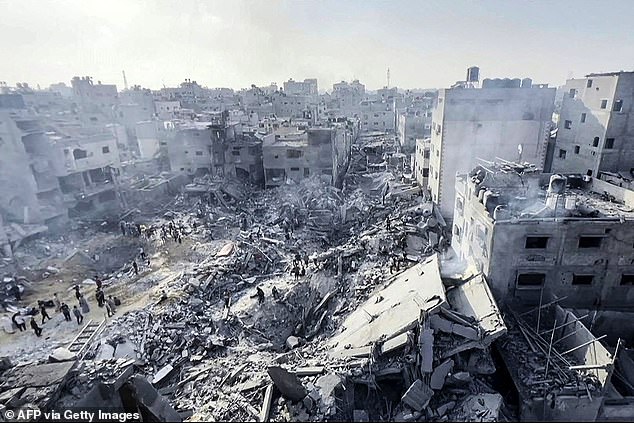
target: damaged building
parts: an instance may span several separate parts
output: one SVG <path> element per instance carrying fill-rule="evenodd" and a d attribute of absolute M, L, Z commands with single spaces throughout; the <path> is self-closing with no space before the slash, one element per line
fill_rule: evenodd
<path fill-rule="evenodd" d="M 500 302 L 516 299 L 533 304 L 539 303 L 542 292 L 565 298 L 563 304 L 579 307 L 627 308 L 631 302 L 634 270 L 634 262 L 631 257 L 632 243 L 628 240 L 634 237 L 634 204 L 621 197 L 622 201 L 612 200 L 603 193 L 607 183 L 578 175 L 545 174 L 533 166 L 510 163 L 488 163 L 477 166 L 470 174 L 461 174 L 456 177 L 456 196 L 452 243 L 454 249 L 461 258 L 470 258 L 484 274 Z M 624 189 L 612 185 L 614 191 Z"/>

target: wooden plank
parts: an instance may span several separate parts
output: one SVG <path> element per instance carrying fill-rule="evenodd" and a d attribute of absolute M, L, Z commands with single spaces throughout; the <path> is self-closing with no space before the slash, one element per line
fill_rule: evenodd
<path fill-rule="evenodd" d="M 271 403 L 273 394 L 273 385 L 271 382 L 267 387 L 265 393 L 262 407 L 259 414 L 259 421 L 262 422 L 268 421 L 271 407 Z"/>

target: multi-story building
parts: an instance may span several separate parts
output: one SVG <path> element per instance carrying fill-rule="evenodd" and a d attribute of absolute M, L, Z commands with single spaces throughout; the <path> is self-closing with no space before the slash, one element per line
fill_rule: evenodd
<path fill-rule="evenodd" d="M 585 78 L 568 80 L 565 84 L 551 169 L 555 172 L 580 172 L 590 176 L 596 176 L 602 171 L 617 172 L 630 170 L 634 165 L 634 122 L 631 118 L 634 112 L 634 72 L 615 72 L 611 73 L 588 74 Z"/>
<path fill-rule="evenodd" d="M 420 186 L 426 189 L 428 184 L 430 153 L 430 146 L 431 142 L 430 138 L 416 138 L 416 146 L 413 163 L 413 171 L 415 179 Z"/>
<path fill-rule="evenodd" d="M 634 293 L 634 260 L 632 253 L 634 234 L 634 196 L 631 191 L 596 179 L 589 181 L 580 174 L 564 176 L 541 173 L 538 169 L 514 163 L 499 164 L 487 162 L 468 173 L 457 176 L 452 246 L 460 257 L 471 260 L 485 275 L 498 302 L 516 301 L 534 304 L 553 295 L 562 299 L 561 304 L 574 307 L 630 308 Z"/>
<path fill-rule="evenodd" d="M 471 88 L 440 89 L 438 96 L 437 106 L 432 115 L 431 154 L 429 172 L 429 187 L 433 201 L 439 205 L 442 215 L 447 219 L 452 219 L 455 197 L 455 174 L 467 172 L 475 166 L 477 158 L 492 160 L 499 158 L 515 161 L 527 161 L 543 168 L 545 158 L 552 114 L 555 89 L 539 86 L 527 86 L 520 88 L 519 79 L 516 84 L 498 84 L 494 79 L 490 84 L 485 80 L 481 89 Z"/>
<path fill-rule="evenodd" d="M 306 79 L 302 82 L 303 81 L 294 81 L 292 78 L 287 81 L 283 83 L 284 91 L 286 94 L 293 95 L 297 95 L 318 96 L 318 86 L 317 79 L 314 78 L 310 79 Z"/>
<path fill-rule="evenodd" d="M 6 223 L 14 222 L 21 224 L 44 224 L 50 226 L 56 226 L 67 219 L 67 211 L 64 206 L 62 194 L 55 171 L 55 161 L 52 145 L 39 118 L 26 112 L 23 102 L 22 109 L 13 107 L 22 99 L 19 95 L 14 98 L 12 107 L 0 107 L 0 213 Z"/>
<path fill-rule="evenodd" d="M 164 120 L 171 120 L 176 118 L 179 114 L 181 110 L 181 105 L 179 100 L 154 100 L 155 111 L 159 119 Z"/>
<path fill-rule="evenodd" d="M 365 91 L 365 85 L 359 82 L 359 80 L 355 80 L 350 83 L 343 81 L 333 84 L 333 89 L 331 97 L 336 104 L 336 108 L 338 108 L 348 116 L 351 116 L 359 111 L 360 107 L 360 102 L 365 99 L 366 92 Z"/>
<path fill-rule="evenodd" d="M 112 84 L 102 84 L 100 80 L 95 85 L 89 75 L 85 77 L 74 77 L 71 81 L 74 96 L 74 100 L 79 108 L 80 115 L 82 116 L 82 122 L 88 124 L 104 124 L 113 123 L 114 117 L 114 109 L 119 103 L 118 91 L 116 85 Z"/>
<path fill-rule="evenodd" d="M 362 100 L 359 105 L 359 116 L 361 123 L 361 131 L 377 131 L 389 133 L 394 133 L 396 125 L 396 114 L 394 104 L 393 102 L 383 102 L 368 100 Z"/>
<path fill-rule="evenodd" d="M 272 187 L 284 184 L 287 179 L 297 181 L 317 175 L 323 180 L 334 185 L 340 185 L 345 174 L 349 162 L 352 139 L 352 132 L 343 125 L 336 124 L 328 128 L 321 128 L 299 129 L 295 127 L 283 127 L 263 138 L 263 162 L 266 187 Z"/>
<path fill-rule="evenodd" d="M 413 151 L 416 147 L 416 139 L 429 138 L 431 135 L 431 125 L 432 121 L 431 116 L 431 111 L 427 112 L 408 109 L 398 115 L 397 128 L 398 126 L 398 141 L 401 147 L 402 152 L 407 153 Z"/>
<path fill-rule="evenodd" d="M 197 176 L 212 173 L 212 131 L 210 122 L 175 122 L 174 126 L 169 132 L 167 150 L 172 171 L 178 171 Z"/>
<path fill-rule="evenodd" d="M 272 101 L 274 114 L 279 117 L 286 118 L 310 118 L 316 110 L 316 97 L 308 95 L 291 95 L 281 92 L 277 92 L 272 95 Z"/>

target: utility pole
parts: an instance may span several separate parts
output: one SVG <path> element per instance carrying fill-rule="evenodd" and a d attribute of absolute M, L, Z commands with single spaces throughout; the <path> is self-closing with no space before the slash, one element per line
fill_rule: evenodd
<path fill-rule="evenodd" d="M 126 90 L 128 90 L 128 86 L 126 77 L 125 70 L 123 70 L 122 73 L 123 74 L 124 88 Z"/>
<path fill-rule="evenodd" d="M 388 66 L 387 71 L 387 84 L 386 88 L 389 88 L 390 86 L 390 70 Z"/>

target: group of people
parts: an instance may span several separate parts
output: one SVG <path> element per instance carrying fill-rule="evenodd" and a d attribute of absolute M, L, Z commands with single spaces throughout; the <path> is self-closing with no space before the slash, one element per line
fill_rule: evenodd
<path fill-rule="evenodd" d="M 298 252 L 296 252 L 293 259 L 291 269 L 291 273 L 295 278 L 295 280 L 298 280 L 300 276 L 305 277 L 309 262 L 308 254 L 303 252 L 303 255 Z"/>

